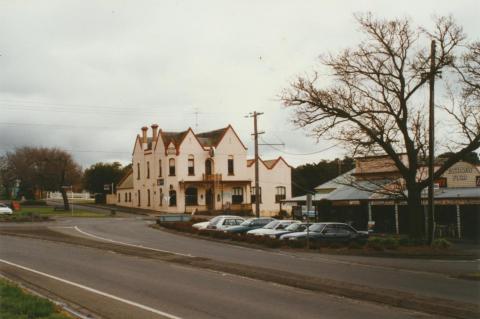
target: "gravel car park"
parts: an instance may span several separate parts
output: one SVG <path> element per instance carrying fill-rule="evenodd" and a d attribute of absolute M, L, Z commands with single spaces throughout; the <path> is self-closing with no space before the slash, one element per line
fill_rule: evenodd
<path fill-rule="evenodd" d="M 293 223 L 284 229 L 278 229 L 274 231 L 271 232 L 268 236 L 273 239 L 278 239 L 283 235 L 296 232 L 301 232 L 305 231 L 307 227 L 311 225 L 312 224 L 303 223 L 299 222 L 297 223 Z"/>

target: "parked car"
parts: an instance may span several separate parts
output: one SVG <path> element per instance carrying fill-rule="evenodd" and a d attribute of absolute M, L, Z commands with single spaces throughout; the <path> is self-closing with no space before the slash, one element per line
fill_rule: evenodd
<path fill-rule="evenodd" d="M 5 204 L 1 203 L 0 204 L 0 214 L 13 214 L 13 210 Z"/>
<path fill-rule="evenodd" d="M 245 233 L 249 231 L 250 230 L 261 228 L 276 219 L 270 218 L 252 218 L 245 220 L 243 223 L 238 226 L 231 227 L 227 229 L 226 228 L 226 232 L 235 233 Z"/>
<path fill-rule="evenodd" d="M 264 227 L 248 231 L 247 234 L 259 236 L 267 236 L 273 233 L 278 230 L 283 230 L 287 227 L 293 223 L 300 223 L 300 221 L 290 220 L 276 220 L 272 221 L 266 225 Z"/>
<path fill-rule="evenodd" d="M 209 223 L 213 223 L 218 222 L 219 219 L 223 217 L 233 217 L 230 215 L 218 215 L 220 216 L 216 216 L 207 221 L 203 222 L 196 223 L 192 225 L 193 228 L 200 229 L 206 229 Z M 236 217 L 235 215 L 234 217 Z"/>
<path fill-rule="evenodd" d="M 231 227 L 237 226 L 244 222 L 246 220 L 245 219 L 239 216 L 221 216 L 220 218 L 215 220 L 211 220 L 208 224 L 205 229 L 208 230 L 225 230 Z"/>
<path fill-rule="evenodd" d="M 284 229 L 278 229 L 270 233 L 269 236 L 271 238 L 279 238 L 283 235 L 296 232 L 301 232 L 305 231 L 307 227 L 311 225 L 312 224 L 303 223 L 297 222 L 299 223 L 293 223 Z"/>
<path fill-rule="evenodd" d="M 357 231 L 352 227 L 344 223 L 314 223 L 309 227 L 308 231 L 309 240 L 315 241 L 344 243 L 355 241 L 366 241 L 368 238 L 368 232 L 364 231 Z M 281 236 L 280 239 L 289 240 L 295 240 L 306 239 L 307 235 L 307 231 L 300 232 L 296 232 L 287 234 Z"/>

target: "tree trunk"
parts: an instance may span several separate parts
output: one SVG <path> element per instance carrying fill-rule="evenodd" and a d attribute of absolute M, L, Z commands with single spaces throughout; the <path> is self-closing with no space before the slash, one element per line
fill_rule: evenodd
<path fill-rule="evenodd" d="M 413 185 L 408 188 L 408 197 L 407 201 L 408 207 L 409 234 L 413 238 L 423 238 L 425 229 L 424 228 L 424 224 L 425 220 L 424 211 L 423 207 L 421 203 L 421 191 L 417 185 Z"/>
<path fill-rule="evenodd" d="M 63 188 L 61 188 L 61 192 L 63 200 L 64 205 L 64 209 L 67 211 L 71 210 L 70 209 L 69 205 L 70 206 L 67 195 L 66 190 Z"/>

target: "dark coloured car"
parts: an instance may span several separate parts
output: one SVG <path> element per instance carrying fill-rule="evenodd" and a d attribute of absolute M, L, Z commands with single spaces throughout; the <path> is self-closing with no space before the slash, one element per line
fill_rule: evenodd
<path fill-rule="evenodd" d="M 261 228 L 268 224 L 269 223 L 275 219 L 272 218 L 251 218 L 244 221 L 244 222 L 237 226 L 233 226 L 228 228 L 229 229 L 225 229 L 225 232 L 234 233 L 245 233 L 248 231 L 255 229 Z"/>
<path fill-rule="evenodd" d="M 357 231 L 352 227 L 346 224 L 342 223 L 313 223 L 309 228 L 308 235 L 310 240 L 315 241 L 319 241 L 327 243 L 332 243 L 365 242 L 368 238 L 368 232 L 364 231 Z M 286 234 L 281 236 L 280 239 L 289 240 L 304 240 L 307 236 L 307 231 L 299 232 Z"/>
<path fill-rule="evenodd" d="M 306 230 L 307 225 L 311 225 L 310 224 L 302 223 L 293 223 L 284 229 L 278 230 L 275 231 L 268 235 L 270 238 L 274 238 L 278 239 L 279 238 L 283 235 L 287 234 L 292 233 L 302 232 Z"/>

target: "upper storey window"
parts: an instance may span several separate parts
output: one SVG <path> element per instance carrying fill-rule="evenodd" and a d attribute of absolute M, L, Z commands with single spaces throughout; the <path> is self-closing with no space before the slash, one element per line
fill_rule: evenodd
<path fill-rule="evenodd" d="M 194 168 L 194 157 L 193 155 L 189 155 L 188 160 L 188 174 L 189 176 L 193 176 L 195 175 Z"/>
<path fill-rule="evenodd" d="M 175 159 L 171 158 L 169 161 L 169 176 L 175 176 Z"/>
<path fill-rule="evenodd" d="M 234 160 L 232 155 L 229 155 L 228 158 L 228 175 L 234 175 Z"/>

